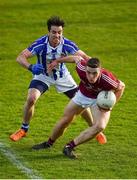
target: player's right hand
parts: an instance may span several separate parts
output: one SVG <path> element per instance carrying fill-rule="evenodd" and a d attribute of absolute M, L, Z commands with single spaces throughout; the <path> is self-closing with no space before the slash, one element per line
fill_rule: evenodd
<path fill-rule="evenodd" d="M 52 61 L 49 65 L 48 63 L 47 69 L 47 72 L 50 73 L 58 64 L 57 60 Z"/>
<path fill-rule="evenodd" d="M 31 64 L 28 69 L 34 74 L 32 75 L 38 75 L 42 73 L 44 73 L 44 68 L 42 64 L 35 64 L 33 65 Z"/>

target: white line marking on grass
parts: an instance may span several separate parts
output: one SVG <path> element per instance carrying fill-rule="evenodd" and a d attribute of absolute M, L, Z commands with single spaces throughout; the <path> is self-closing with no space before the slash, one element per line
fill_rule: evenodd
<path fill-rule="evenodd" d="M 11 151 L 10 151 L 9 147 L 8 147 L 4 144 L 0 142 L 0 151 L 6 156 L 8 160 L 20 170 L 21 170 L 21 172 L 25 173 L 25 176 L 26 174 L 29 178 L 34 179 L 44 179 L 34 174 L 38 174 L 32 170 L 33 169 L 28 168 L 24 165 L 23 164 L 19 159 L 20 158 L 16 156 L 15 152 Z"/>

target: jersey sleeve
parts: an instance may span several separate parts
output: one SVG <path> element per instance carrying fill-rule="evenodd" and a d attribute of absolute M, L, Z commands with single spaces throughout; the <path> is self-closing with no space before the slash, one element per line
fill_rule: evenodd
<path fill-rule="evenodd" d="M 107 71 L 102 74 L 103 81 L 104 79 L 104 85 L 109 89 L 107 90 L 116 89 L 120 86 L 119 85 L 120 81 L 118 80 L 114 74 L 108 71 Z"/>
<path fill-rule="evenodd" d="M 34 55 L 39 54 L 43 49 L 45 43 L 46 37 L 47 36 L 44 36 L 40 38 L 33 42 L 27 49 Z"/>
<path fill-rule="evenodd" d="M 73 42 L 67 39 L 64 39 L 64 41 L 63 48 L 66 53 L 67 51 L 67 55 L 68 54 L 74 55 L 79 49 L 77 45 Z"/>
<path fill-rule="evenodd" d="M 86 71 L 85 67 L 86 63 L 85 60 L 83 60 L 79 61 L 76 65 L 76 70 L 78 74 L 82 72 L 85 72 Z"/>

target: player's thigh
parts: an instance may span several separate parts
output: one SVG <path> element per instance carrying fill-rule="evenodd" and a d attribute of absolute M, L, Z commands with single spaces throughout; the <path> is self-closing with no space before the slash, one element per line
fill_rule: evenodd
<path fill-rule="evenodd" d="M 64 111 L 64 116 L 67 116 L 72 117 L 81 113 L 81 112 L 85 109 L 80 106 L 76 104 L 71 100 L 70 101 L 66 107 Z"/>
<path fill-rule="evenodd" d="M 95 125 L 101 128 L 101 129 L 105 129 L 109 121 L 110 116 L 110 112 L 112 111 L 102 111 L 96 106 L 98 105 L 95 105 L 91 107 L 92 114 L 93 118 L 94 124 L 97 124 Z"/>
<path fill-rule="evenodd" d="M 34 79 L 30 82 L 29 89 L 36 89 L 41 93 L 39 94 L 42 94 L 49 89 L 50 85 L 51 84 L 47 84 L 49 83 L 45 80 L 45 82 L 42 81 L 38 79 Z M 35 90 L 34 91 L 32 90 L 33 91 L 32 94 L 34 92 L 35 94 Z M 36 92 L 37 94 L 37 91 Z"/>
<path fill-rule="evenodd" d="M 41 95 L 42 94 L 46 91 L 47 91 L 49 87 L 48 86 L 48 85 L 40 80 L 34 79 L 30 82 L 30 83 L 29 87 L 27 100 L 30 101 L 35 102 Z"/>

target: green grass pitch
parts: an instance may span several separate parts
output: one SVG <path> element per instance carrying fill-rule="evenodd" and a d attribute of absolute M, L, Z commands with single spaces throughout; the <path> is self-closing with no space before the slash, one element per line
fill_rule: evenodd
<path fill-rule="evenodd" d="M 14 152 L 21 163 L 35 172 L 41 177 L 45 179 L 137 179 L 137 173 L 137 108 L 137 29 L 137 0 L 43 0 L 21 0 L 0 0 L 0 44 L 1 48 L 0 55 L 0 143 L 5 145 L 8 149 L 7 152 Z M 57 94 L 54 87 L 40 98 L 36 105 L 35 114 L 31 122 L 29 132 L 27 137 L 16 143 L 9 141 L 9 135 L 19 128 L 21 124 L 22 111 L 24 103 L 26 99 L 28 85 L 32 77 L 31 73 L 22 68 L 15 61 L 17 55 L 33 41 L 43 35 L 47 33 L 46 22 L 48 18 L 53 15 L 59 15 L 65 20 L 66 26 L 64 29 L 64 35 L 78 44 L 80 48 L 90 55 L 98 57 L 102 60 L 102 65 L 106 68 L 110 70 L 126 83 L 126 87 L 125 92 L 122 98 L 112 111 L 110 121 L 105 131 L 108 141 L 106 145 L 100 145 L 94 140 L 82 145 L 77 148 L 78 160 L 70 160 L 63 156 L 62 151 L 64 144 L 80 133 L 88 125 L 79 116 L 70 126 L 63 136 L 59 139 L 51 150 L 47 151 L 45 150 L 37 152 L 30 150 L 33 145 L 47 139 L 55 123 L 61 116 L 65 106 L 69 100 L 63 95 Z M 2 149 L 0 151 L 0 179 L 26 179 L 31 177 L 27 173 L 20 170 L 8 158 Z M 74 64 L 69 64 L 68 67 L 76 81 L 79 82 L 75 69 Z M 35 58 L 30 61 L 35 64 Z"/>

